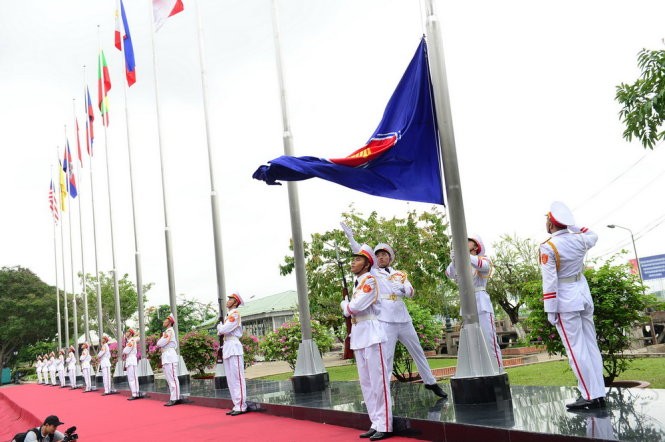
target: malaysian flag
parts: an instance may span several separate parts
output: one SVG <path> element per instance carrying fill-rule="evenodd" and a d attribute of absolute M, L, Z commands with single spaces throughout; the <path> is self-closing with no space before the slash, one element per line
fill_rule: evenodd
<path fill-rule="evenodd" d="M 50 209 L 53 215 L 56 224 L 59 220 L 59 211 L 54 186 L 52 179 L 51 179 L 48 197 Z"/>

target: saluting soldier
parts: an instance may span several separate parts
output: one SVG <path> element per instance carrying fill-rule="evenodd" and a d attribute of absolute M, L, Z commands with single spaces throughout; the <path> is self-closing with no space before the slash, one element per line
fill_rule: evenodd
<path fill-rule="evenodd" d="M 245 304 L 238 292 L 234 292 L 228 297 L 226 305 L 228 311 L 226 319 L 217 325 L 217 329 L 218 335 L 224 337 L 223 351 L 223 363 L 230 392 L 233 403 L 233 408 L 226 415 L 236 416 L 245 413 L 247 409 L 246 398 L 246 384 L 244 372 L 244 353 L 242 344 L 240 340 L 243 332 L 240 313 L 238 312 L 237 308 Z"/>
<path fill-rule="evenodd" d="M 57 386 L 56 377 L 57 362 L 56 360 L 55 353 L 51 352 L 49 356 L 49 363 L 48 367 L 51 380 L 51 385 L 53 386 Z"/>
<path fill-rule="evenodd" d="M 43 365 L 42 360 L 40 355 L 38 355 L 36 359 L 35 369 L 38 379 L 38 384 L 42 384 L 42 369 Z"/>
<path fill-rule="evenodd" d="M 379 302 L 381 306 L 378 318 L 382 325 L 387 337 L 387 341 L 383 347 L 387 366 L 391 372 L 392 370 L 396 345 L 398 341 L 404 345 L 414 361 L 426 389 L 430 390 L 439 397 L 446 399 L 447 395 L 437 383 L 429 365 L 412 322 L 412 319 L 403 300 L 405 297 L 413 298 L 415 292 L 405 272 L 397 270 L 391 266 L 395 259 L 395 253 L 392 247 L 385 243 L 380 243 L 373 249 L 377 261 L 370 271 L 377 279 L 379 286 Z M 359 250 L 360 246 L 354 238 L 352 230 L 344 223 L 340 224 L 350 243 L 353 252 L 355 253 Z"/>
<path fill-rule="evenodd" d="M 486 250 L 483 241 L 479 235 L 471 235 L 468 239 L 468 249 L 472 270 L 472 278 L 474 286 L 478 318 L 487 346 L 490 355 L 497 365 L 499 369 L 503 369 L 503 365 L 501 352 L 496 332 L 494 309 L 489 295 L 486 290 L 487 283 L 492 273 L 492 263 L 489 257 L 485 256 Z M 445 273 L 451 279 L 457 281 L 457 273 L 455 267 L 455 259 L 454 250 L 451 248 L 451 262 L 447 268 Z"/>
<path fill-rule="evenodd" d="M 156 346 L 161 348 L 161 356 L 162 368 L 170 390 L 170 400 L 163 406 L 172 406 L 180 403 L 180 388 L 178 376 L 179 374 L 179 357 L 176 351 L 178 345 L 178 341 L 173 328 L 176 320 L 172 312 L 163 322 L 165 329 L 160 339 L 157 341 Z"/>
<path fill-rule="evenodd" d="M 70 381 L 70 385 L 73 390 L 77 387 L 76 382 L 76 360 L 75 349 L 73 345 L 71 345 L 67 357 L 65 361 L 67 365 L 68 376 Z"/>
<path fill-rule="evenodd" d="M 104 391 L 103 396 L 111 394 L 112 390 L 111 381 L 111 354 L 108 342 L 110 339 L 109 335 L 104 334 L 102 338 L 102 343 L 99 351 L 97 355 L 99 362 L 99 366 L 102 372 Z"/>
<path fill-rule="evenodd" d="M 61 388 L 66 388 L 65 367 L 65 358 L 64 353 L 65 353 L 64 349 L 59 349 L 58 357 L 56 361 L 57 365 L 57 370 Z"/>
<path fill-rule="evenodd" d="M 350 348 L 353 350 L 358 370 L 361 389 L 371 424 L 370 429 L 359 437 L 373 440 L 380 440 L 391 436 L 393 430 L 392 413 L 392 402 L 390 392 L 390 371 L 386 363 L 384 346 L 387 341 L 382 322 L 378 320 L 382 306 L 379 302 L 379 288 L 377 278 L 371 274 L 370 270 L 376 261 L 373 251 L 367 244 L 363 244 L 355 253 L 350 269 L 355 276 L 353 294 L 350 300 L 344 299 L 340 305 L 344 315 L 352 317 L 352 328 L 350 336 Z"/>
<path fill-rule="evenodd" d="M 135 330 L 130 328 L 125 332 L 126 344 L 123 350 L 123 354 L 125 355 L 125 365 L 127 373 L 127 378 L 131 393 L 131 396 L 126 400 L 134 400 L 140 398 L 138 377 L 137 370 L 138 361 L 137 360 L 137 343 L 140 339 Z"/>
<path fill-rule="evenodd" d="M 89 344 L 86 342 L 82 344 L 82 350 L 79 358 L 81 363 L 81 368 L 85 384 L 85 388 L 83 392 L 91 392 L 91 360 L 92 358 L 89 351 Z"/>
<path fill-rule="evenodd" d="M 589 287 L 584 275 L 584 259 L 588 250 L 596 244 L 598 235 L 584 227 L 577 227 L 572 212 L 563 202 L 554 201 L 546 217 L 546 230 L 552 236 L 540 245 L 540 258 L 543 287 L 544 310 L 548 315 L 549 322 L 556 327 L 566 351 L 571 368 L 578 381 L 578 388 L 581 395 L 575 402 L 565 405 L 569 409 L 596 409 L 606 407 L 602 357 L 598 346 L 593 317 L 594 306 Z"/>

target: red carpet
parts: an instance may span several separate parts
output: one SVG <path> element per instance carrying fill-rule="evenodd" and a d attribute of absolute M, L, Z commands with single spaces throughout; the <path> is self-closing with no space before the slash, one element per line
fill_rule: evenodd
<path fill-rule="evenodd" d="M 225 415 L 226 410 L 190 405 L 180 405 L 172 407 L 164 407 L 163 402 L 147 399 L 129 402 L 121 395 L 102 396 L 95 392 L 83 394 L 81 390 L 63 389 L 32 384 L 0 388 L 0 442 L 9 441 L 14 434 L 40 423 L 47 415 L 56 414 L 64 424 L 59 431 L 76 424 L 80 442 L 109 440 L 174 441 L 216 441 L 230 439 L 234 441 L 297 441 L 310 440 L 323 441 L 358 440 L 360 430 L 299 420 L 277 417 L 258 412 L 233 417 Z M 393 437 L 391 441 L 414 441 L 410 438 Z"/>

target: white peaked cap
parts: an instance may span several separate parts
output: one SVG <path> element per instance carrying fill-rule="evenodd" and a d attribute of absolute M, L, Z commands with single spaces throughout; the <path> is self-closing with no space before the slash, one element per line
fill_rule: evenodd
<path fill-rule="evenodd" d="M 362 244 L 362 245 L 358 251 L 358 252 L 354 253 L 354 256 L 362 256 L 366 257 L 369 261 L 371 267 L 374 267 L 376 263 L 376 258 L 372 249 L 369 245 L 365 244 Z"/>
<path fill-rule="evenodd" d="M 386 243 L 379 243 L 374 249 L 374 253 L 375 255 L 380 251 L 382 250 L 387 252 L 390 256 L 390 263 L 392 263 L 395 259 L 395 255 L 394 251 L 391 246 Z"/>
<path fill-rule="evenodd" d="M 244 305 L 244 301 L 242 297 L 240 295 L 238 291 L 234 291 L 229 295 L 226 297 L 235 299 L 238 303 L 238 306 L 242 306 Z"/>
<path fill-rule="evenodd" d="M 575 225 L 574 217 L 571 210 L 562 202 L 558 201 L 555 201 L 551 204 L 549 213 L 547 215 L 549 220 L 554 224 L 560 227 L 565 227 Z"/>
<path fill-rule="evenodd" d="M 478 250 L 477 254 L 480 256 L 484 256 L 486 251 L 484 244 L 481 237 L 477 234 L 473 234 L 468 237 L 468 240 L 470 240 L 474 241 L 477 245 L 479 250 Z"/>

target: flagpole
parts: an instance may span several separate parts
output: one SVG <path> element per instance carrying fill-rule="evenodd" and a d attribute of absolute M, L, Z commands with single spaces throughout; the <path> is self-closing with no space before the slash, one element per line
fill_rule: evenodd
<path fill-rule="evenodd" d="M 97 314 L 98 348 L 101 343 L 101 338 L 103 335 L 103 323 L 102 300 L 100 279 L 98 265 L 99 261 L 98 254 L 98 241 L 96 231 L 96 216 L 94 194 L 93 165 L 92 157 L 94 149 L 92 144 L 93 140 L 91 139 L 92 125 L 86 135 L 90 148 L 89 175 L 90 181 L 91 207 L 93 231 L 94 254 L 95 268 L 95 282 L 97 305 Z M 86 119 L 87 113 L 89 89 L 85 86 L 85 95 Z M 98 365 L 95 369 L 95 380 L 98 384 L 99 370 Z M 83 66 L 84 85 L 86 85 L 86 66 Z M 88 344 L 92 345 L 91 340 Z"/>
<path fill-rule="evenodd" d="M 57 320 L 58 346 L 58 348 L 62 348 L 62 338 L 61 321 L 59 293 L 58 267 L 57 262 L 57 234 L 56 227 L 58 223 L 56 220 L 53 225 L 53 233 L 54 255 L 55 276 L 56 296 Z M 51 178 L 53 175 L 53 167 L 51 164 Z M 56 195 L 55 186 L 53 186 L 54 197 Z M 59 183 L 59 176 L 57 181 Z M 57 205 L 57 199 L 56 201 L 56 207 Z"/>
<path fill-rule="evenodd" d="M 68 212 L 69 228 L 70 261 L 70 268 L 72 287 L 73 308 L 72 312 L 73 316 L 74 338 L 74 346 L 78 348 L 78 318 L 76 294 L 75 290 L 74 271 L 74 259 L 73 252 L 74 254 L 73 242 L 71 213 L 74 206 L 71 200 L 70 209 Z M 71 181 L 72 161 L 70 161 L 71 154 L 69 147 L 66 131 L 66 124 L 65 126 L 65 139 L 66 143 L 68 167 L 67 168 L 67 184 L 69 197 L 73 200 L 71 196 Z"/>
<path fill-rule="evenodd" d="M 225 304 L 225 298 L 226 294 L 223 258 L 222 235 L 219 213 L 220 213 L 218 196 L 215 185 L 214 154 L 211 143 L 210 131 L 209 129 L 207 79 L 204 52 L 203 31 L 198 2 L 196 2 L 197 33 L 199 48 L 199 54 L 203 101 L 203 106 L 209 171 L 211 203 L 213 230 L 214 247 L 216 266 L 217 288 L 217 293 L 219 313 L 221 318 L 225 317 L 226 313 Z M 227 384 L 222 355 L 223 341 L 220 335 L 220 346 L 217 356 L 215 378 L 215 389 L 222 389 L 227 388 Z"/>
<path fill-rule="evenodd" d="M 106 165 L 106 175 L 108 199 L 111 249 L 112 259 L 112 267 L 115 310 L 116 330 L 117 338 L 118 352 L 122 351 L 121 349 L 123 336 L 122 329 L 119 292 L 117 271 L 116 260 L 113 222 L 111 182 L 110 175 L 109 149 L 108 122 L 108 107 L 106 107 L 106 115 L 102 114 L 102 120 L 104 131 L 104 145 Z M 113 376 L 113 378 L 122 378 L 123 366 L 122 358 L 118 358 Z M 99 56 L 98 63 L 100 75 L 103 68 L 101 64 L 102 51 L 100 31 L 100 27 L 98 24 L 98 34 Z M 107 91 L 102 80 L 103 101 L 107 99 Z"/>
<path fill-rule="evenodd" d="M 452 392 L 456 404 L 468 404 L 489 403 L 510 400 L 511 394 L 507 375 L 490 356 L 479 322 L 469 254 L 463 252 L 468 250 L 468 240 L 453 127 L 442 39 L 441 25 L 434 11 L 433 0 L 425 0 L 427 39 L 429 44 L 428 55 L 436 116 L 439 127 L 438 134 L 444 173 L 450 220 L 454 248 L 459 251 L 455 257 L 464 326 L 460 334 L 458 360 L 456 373 L 451 379 Z"/>
<path fill-rule="evenodd" d="M 295 181 L 288 181 L 287 185 L 289 202 L 293 246 L 300 321 L 302 333 L 302 341 L 299 346 L 294 374 L 292 381 L 295 392 L 302 393 L 325 390 L 329 382 L 329 376 L 323 364 L 320 352 L 315 342 L 312 338 L 312 332 L 305 266 L 304 252 L 297 185 Z M 284 76 L 282 65 L 278 15 L 276 0 L 272 0 L 272 21 L 277 73 L 280 90 L 280 99 L 282 115 L 284 153 L 289 156 L 293 156 L 292 135 L 289 123 Z"/>
<path fill-rule="evenodd" d="M 151 15 L 151 41 L 153 64 L 153 74 L 155 89 L 155 98 L 156 114 L 158 130 L 157 137 L 159 154 L 164 220 L 165 247 L 166 251 L 167 268 L 167 272 L 169 291 L 169 297 L 171 312 L 175 316 L 174 330 L 176 338 L 179 340 L 179 326 L 177 308 L 175 282 L 171 240 L 171 232 L 168 220 L 168 207 L 166 195 L 165 167 L 164 150 L 162 145 L 163 133 L 160 112 L 158 86 L 155 40 L 155 30 L 153 17 Z M 176 350 L 179 356 L 179 376 L 184 381 L 189 379 L 189 373 L 180 352 L 180 345 L 178 345 Z"/>
<path fill-rule="evenodd" d="M 81 191 L 83 178 L 80 172 L 82 159 L 80 156 L 76 167 L 77 173 L 79 179 L 77 191 L 78 191 L 78 205 L 81 260 L 81 294 L 84 311 L 84 330 L 85 342 L 90 342 L 89 317 L 86 283 L 86 274 L 85 269 L 83 225 L 82 218 L 82 200 Z M 78 124 L 75 107 L 76 100 L 72 99 L 73 113 L 75 119 L 77 144 L 77 153 L 80 153 L 80 139 L 78 131 Z M 83 375 L 80 371 L 79 351 L 78 338 L 75 343 L 76 367 L 76 376 Z"/>
<path fill-rule="evenodd" d="M 133 155 L 131 147 L 129 128 L 129 116 L 127 94 L 128 85 L 123 81 L 123 90 L 125 105 L 126 135 L 127 141 L 127 149 L 129 161 L 129 170 L 132 216 L 134 238 L 135 256 L 136 283 L 138 302 L 139 333 L 141 358 L 138 363 L 137 372 L 139 383 L 154 383 L 154 374 L 147 357 L 145 335 L 144 301 L 142 277 L 141 259 L 138 238 L 135 195 L 134 182 Z"/>
<path fill-rule="evenodd" d="M 61 247 L 61 255 L 62 269 L 63 285 L 64 307 L 65 340 L 65 347 L 70 345 L 69 333 L 68 302 L 67 296 L 66 285 L 65 253 L 64 251 L 65 247 L 64 239 L 63 226 L 64 222 L 61 222 L 60 225 Z M 65 201 L 63 201 L 63 206 L 66 211 L 66 207 L 68 195 L 65 197 Z M 66 189 L 68 189 L 68 183 L 65 183 Z M 64 178 L 67 180 L 67 177 Z"/>

